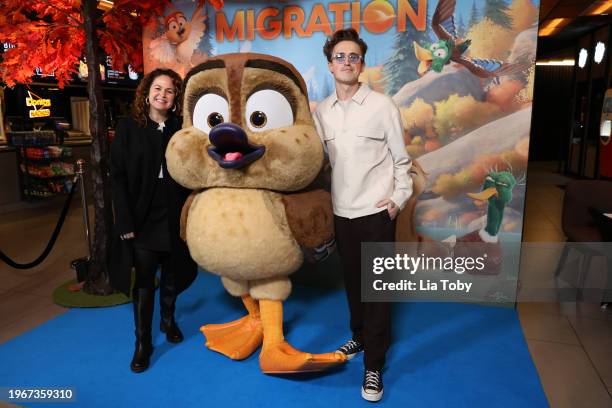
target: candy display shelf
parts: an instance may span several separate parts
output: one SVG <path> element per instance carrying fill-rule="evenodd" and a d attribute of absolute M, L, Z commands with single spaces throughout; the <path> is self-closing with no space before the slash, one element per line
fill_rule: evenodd
<path fill-rule="evenodd" d="M 17 157 L 17 169 L 19 176 L 20 189 L 22 200 L 33 200 L 49 198 L 59 194 L 67 193 L 72 185 L 74 173 L 74 165 L 69 161 L 72 157 L 72 148 L 62 145 L 62 139 L 53 131 L 25 131 L 23 132 L 9 132 L 8 137 L 9 143 L 14 146 Z"/>

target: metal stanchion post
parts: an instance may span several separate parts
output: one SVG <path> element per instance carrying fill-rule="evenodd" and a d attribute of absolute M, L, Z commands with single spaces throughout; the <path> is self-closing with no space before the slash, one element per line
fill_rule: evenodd
<path fill-rule="evenodd" d="M 85 161 L 82 159 L 78 159 L 76 163 L 76 172 L 78 180 L 81 198 L 84 229 L 87 242 L 88 256 L 86 257 L 76 259 L 71 262 L 71 267 L 76 270 L 78 282 L 83 282 L 86 278 L 88 271 L 88 263 L 92 253 L 91 237 L 87 203 L 84 179 L 85 169 Z"/>
<path fill-rule="evenodd" d="M 88 246 L 88 254 L 90 258 L 91 256 L 92 250 L 90 228 L 88 212 L 88 208 L 86 196 L 85 184 L 84 180 L 85 170 L 85 162 L 83 159 L 79 159 L 76 164 L 77 168 L 76 172 L 78 176 L 79 180 L 79 186 L 81 194 L 82 210 L 85 232 L 86 237 Z"/>

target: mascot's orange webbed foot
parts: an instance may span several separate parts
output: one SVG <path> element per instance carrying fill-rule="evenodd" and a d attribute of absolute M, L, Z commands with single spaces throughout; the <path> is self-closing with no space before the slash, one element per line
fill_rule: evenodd
<path fill-rule="evenodd" d="M 260 362 L 260 367 L 263 372 L 269 374 L 280 374 L 322 371 L 332 367 L 345 363 L 347 359 L 345 355 L 338 353 L 315 354 L 307 353 L 297 350 L 284 340 L 283 331 L 282 303 L 280 301 L 262 300 L 260 302 L 262 320 L 264 332 L 264 344 L 259 358 Z"/>
<path fill-rule="evenodd" d="M 246 358 L 252 354 L 262 343 L 263 339 L 263 333 L 261 321 L 250 316 L 245 316 L 237 320 L 223 324 L 211 324 L 203 326 L 200 329 L 206 338 L 206 346 L 210 349 L 225 355 L 234 360 L 241 360 Z"/>
<path fill-rule="evenodd" d="M 228 323 L 222 324 L 211 324 L 203 326 L 200 329 L 207 339 L 206 346 L 210 349 L 225 355 L 230 358 L 236 360 L 241 360 L 246 358 L 252 354 L 262 343 L 263 339 L 263 329 L 261 320 L 259 314 L 259 308 L 256 301 L 246 294 L 242 299 L 249 313 L 249 315 Z"/>
<path fill-rule="evenodd" d="M 282 374 L 323 371 L 329 368 L 345 363 L 347 360 L 343 354 L 337 353 L 311 354 L 297 350 L 284 340 L 280 342 L 272 345 L 264 345 L 263 349 L 260 355 L 260 367 L 263 372 L 269 374 Z"/>

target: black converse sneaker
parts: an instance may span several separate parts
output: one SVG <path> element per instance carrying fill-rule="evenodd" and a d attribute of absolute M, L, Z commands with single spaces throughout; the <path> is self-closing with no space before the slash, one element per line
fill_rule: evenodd
<path fill-rule="evenodd" d="M 338 352 L 346 355 L 349 360 L 353 358 L 357 353 L 364 351 L 364 347 L 362 343 L 355 341 L 351 339 L 344 344 L 336 350 Z"/>
<path fill-rule="evenodd" d="M 380 371 L 365 370 L 364 379 L 362 388 L 361 392 L 362 398 L 368 401 L 375 402 L 379 401 L 383 395 L 383 386 L 382 375 Z"/>

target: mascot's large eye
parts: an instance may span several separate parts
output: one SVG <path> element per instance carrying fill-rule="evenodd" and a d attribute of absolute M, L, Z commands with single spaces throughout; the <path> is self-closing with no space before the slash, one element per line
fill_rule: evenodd
<path fill-rule="evenodd" d="M 435 43 L 431 45 L 430 48 L 430 49 L 432 52 L 439 48 L 439 44 L 437 43 Z"/>
<path fill-rule="evenodd" d="M 178 28 L 176 23 L 174 22 L 172 23 L 171 23 L 169 27 L 171 29 L 169 30 L 176 31 L 177 29 Z"/>
<path fill-rule="evenodd" d="M 439 58 L 445 58 L 447 54 L 446 50 L 442 49 L 436 49 L 433 53 L 433 55 Z"/>
<path fill-rule="evenodd" d="M 214 112 L 209 115 L 207 119 L 207 123 L 209 126 L 211 128 L 219 124 L 224 122 L 224 118 L 221 114 L 217 112 Z"/>
<path fill-rule="evenodd" d="M 193 113 L 193 126 L 208 134 L 213 127 L 221 123 L 228 121 L 229 117 L 229 105 L 226 99 L 217 94 L 211 93 L 200 97 L 196 103 Z"/>
<path fill-rule="evenodd" d="M 281 127 L 293 125 L 294 119 L 292 109 L 288 100 L 280 92 L 269 89 L 265 89 L 254 93 L 248 99 L 246 103 L 246 110 L 245 114 L 247 125 L 251 131 L 258 132 Z"/>
<path fill-rule="evenodd" d="M 256 111 L 251 114 L 250 119 L 250 124 L 257 128 L 261 128 L 265 126 L 267 123 L 267 116 L 264 112 L 260 111 Z"/>

